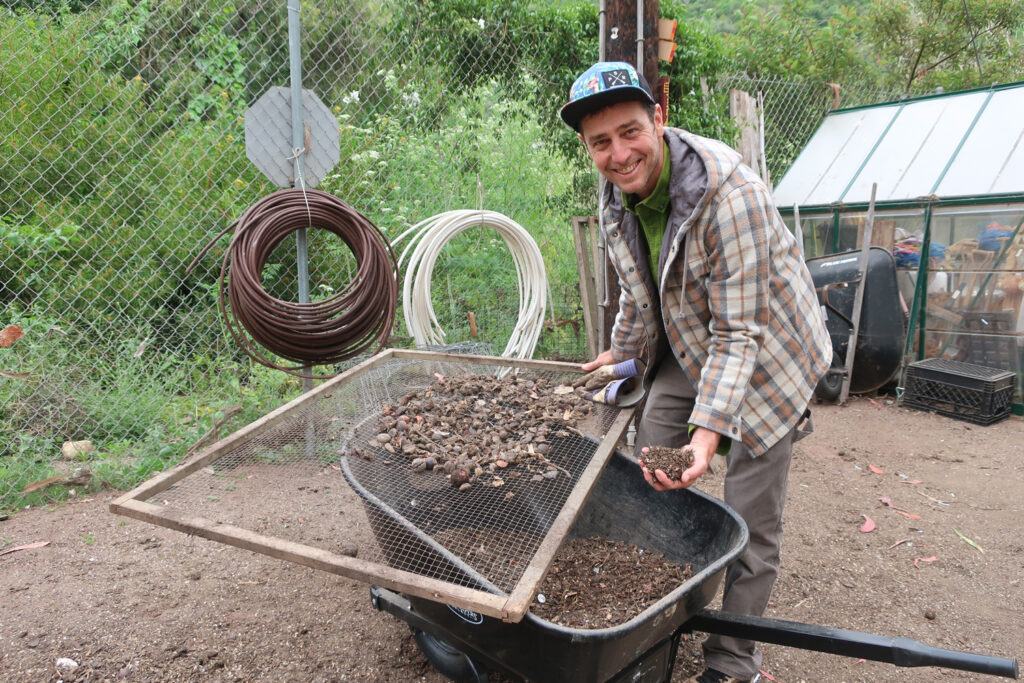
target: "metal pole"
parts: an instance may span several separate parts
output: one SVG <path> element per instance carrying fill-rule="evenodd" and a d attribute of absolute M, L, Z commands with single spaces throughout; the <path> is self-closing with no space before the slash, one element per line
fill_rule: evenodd
<path fill-rule="evenodd" d="M 304 173 L 304 165 L 306 148 L 302 101 L 302 70 L 300 4 L 300 0 L 288 0 L 288 32 L 290 67 L 293 159 L 295 168 L 293 186 L 305 190 Z M 306 229 L 302 228 L 296 232 L 298 291 L 298 303 L 309 303 L 308 245 Z M 303 377 L 302 384 L 304 392 L 312 389 L 312 379 Z M 304 369 L 311 370 L 311 366 L 305 366 Z"/>
<path fill-rule="evenodd" d="M 637 0 L 636 39 L 637 61 L 636 68 L 641 73 L 645 73 L 644 44 L 645 37 L 644 34 L 644 7 L 643 0 Z"/>

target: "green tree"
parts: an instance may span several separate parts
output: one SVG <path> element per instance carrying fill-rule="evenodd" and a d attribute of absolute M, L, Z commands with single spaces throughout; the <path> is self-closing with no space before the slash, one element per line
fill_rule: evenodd
<path fill-rule="evenodd" d="M 842 82 L 853 76 L 859 81 L 874 71 L 863 59 L 860 44 L 862 23 L 854 12 L 844 7 L 836 14 L 822 21 L 810 8 L 816 4 L 807 0 L 783 0 L 779 6 L 771 8 L 758 4 L 743 13 L 736 36 L 728 40 L 731 56 L 742 70 L 753 76 L 779 76 Z"/>
<path fill-rule="evenodd" d="M 866 37 L 881 63 L 888 83 L 908 91 L 914 86 L 933 88 L 960 89 L 1020 79 L 1024 73 L 1024 4 L 1017 0 L 876 0 L 867 16 Z"/>

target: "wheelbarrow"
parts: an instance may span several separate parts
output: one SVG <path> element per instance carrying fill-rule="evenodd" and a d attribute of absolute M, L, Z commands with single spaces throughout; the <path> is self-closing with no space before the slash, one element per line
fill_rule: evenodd
<path fill-rule="evenodd" d="M 716 593 L 729 563 L 743 560 L 749 535 L 743 520 L 721 501 L 693 489 L 667 493 L 654 491 L 638 474 L 635 461 L 619 452 L 614 453 L 575 522 L 569 537 L 599 537 L 631 543 L 693 568 L 693 576 L 626 623 L 599 629 L 573 629 L 539 618 L 530 612 L 515 624 L 428 599 L 371 586 L 371 604 L 408 623 L 421 650 L 437 669 L 453 680 L 486 682 L 491 671 L 521 681 L 581 682 L 628 681 L 639 683 L 670 681 L 681 636 L 694 630 L 891 663 L 901 667 L 938 666 L 1011 678 L 1019 676 L 1016 660 L 934 648 L 912 640 L 704 609 Z M 383 525 L 374 533 L 391 534 L 398 529 L 416 539 L 426 554 L 438 547 L 430 537 L 416 529 L 376 495 L 364 489 L 343 462 L 345 476 Z M 477 576 L 473 568 L 448 554 L 445 562 L 454 564 L 469 577 Z"/>
<path fill-rule="evenodd" d="M 867 393 L 877 390 L 896 378 L 899 371 L 905 339 L 905 319 L 898 286 L 895 260 L 891 252 L 881 247 L 870 247 L 865 277 L 859 274 L 860 249 L 808 259 L 807 264 L 824 316 L 834 353 L 831 367 L 816 387 L 815 396 L 826 401 L 835 401 L 840 395 L 853 328 L 853 315 L 857 287 L 862 286 L 864 290 L 850 379 L 849 393 Z"/>

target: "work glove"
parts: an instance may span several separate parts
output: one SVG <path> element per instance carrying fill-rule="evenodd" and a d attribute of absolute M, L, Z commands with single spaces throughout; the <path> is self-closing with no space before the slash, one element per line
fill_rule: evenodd
<path fill-rule="evenodd" d="M 578 379 L 573 385 L 577 389 L 577 393 L 584 398 L 597 402 L 612 405 L 631 405 L 637 402 L 643 393 L 636 391 L 641 383 L 646 364 L 642 359 L 634 358 L 615 364 L 602 366 Z"/>

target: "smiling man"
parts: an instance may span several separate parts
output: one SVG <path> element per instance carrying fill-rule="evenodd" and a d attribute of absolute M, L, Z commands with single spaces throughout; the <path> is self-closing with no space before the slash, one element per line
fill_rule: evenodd
<path fill-rule="evenodd" d="M 763 182 L 726 144 L 668 127 L 645 79 L 627 62 L 597 63 L 577 78 L 559 115 L 578 133 L 597 169 L 609 182 L 601 201 L 604 237 L 622 289 L 610 347 L 582 368 L 595 376 L 630 358 L 647 357 L 642 386 L 648 391 L 636 441 L 641 462 L 648 446 L 692 447 L 694 463 L 673 481 L 661 470 L 642 469 L 647 482 L 660 491 L 690 487 L 706 471 L 715 452 L 728 453 L 724 500 L 744 518 L 750 532 L 749 552 L 727 569 L 722 609 L 733 613 L 762 615 L 778 573 L 787 477 L 794 440 L 810 430 L 808 404 L 817 382 L 830 365 L 832 349 L 809 273 Z M 717 683 L 756 680 L 762 655 L 753 641 L 712 635 L 703 645 L 706 670 L 689 680 L 695 683 Z"/>

